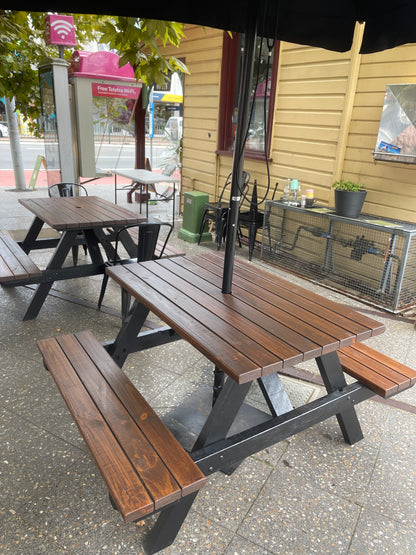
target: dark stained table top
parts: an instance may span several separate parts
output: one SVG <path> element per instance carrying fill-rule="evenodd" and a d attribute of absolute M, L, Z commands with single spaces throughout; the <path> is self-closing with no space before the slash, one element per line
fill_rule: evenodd
<path fill-rule="evenodd" d="M 107 226 L 121 226 L 138 223 L 147 219 L 142 214 L 136 214 L 131 211 L 97 196 L 79 196 L 77 197 L 63 197 L 24 199 L 19 199 L 19 202 L 40 219 L 56 230 L 62 231 L 70 229 L 78 229 L 101 228 Z"/>
<path fill-rule="evenodd" d="M 223 257 L 220 253 L 202 256 L 182 257 L 116 266 L 106 270 L 110 276 L 137 299 L 201 352 L 219 368 L 240 384 L 275 372 L 284 367 L 293 365 L 335 351 L 340 348 L 384 332 L 385 326 L 348 307 L 332 301 L 250 264 L 235 260 L 232 293 L 227 295 L 221 292 L 223 265 Z"/>

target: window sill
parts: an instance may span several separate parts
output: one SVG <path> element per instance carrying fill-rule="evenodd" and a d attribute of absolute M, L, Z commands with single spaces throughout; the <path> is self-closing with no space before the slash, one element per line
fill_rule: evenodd
<path fill-rule="evenodd" d="M 244 153 L 244 158 L 247 159 L 261 161 L 266 161 L 266 157 L 264 153 L 260 151 L 255 151 L 247 149 L 246 149 Z M 216 150 L 215 153 L 216 155 L 223 156 L 233 157 L 235 151 L 231 150 Z M 267 161 L 272 162 L 272 158 L 269 157 Z"/>

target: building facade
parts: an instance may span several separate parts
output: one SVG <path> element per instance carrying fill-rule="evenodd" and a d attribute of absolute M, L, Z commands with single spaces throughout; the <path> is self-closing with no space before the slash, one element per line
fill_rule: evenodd
<path fill-rule="evenodd" d="M 373 153 L 376 144 L 387 84 L 416 83 L 416 44 L 402 46 L 387 51 L 369 55 L 358 54 L 363 29 L 357 24 L 353 46 L 350 52 L 338 53 L 317 48 L 280 42 L 276 59 L 276 82 L 271 91 L 272 99 L 270 146 L 267 169 L 265 157 L 246 154 L 244 168 L 251 176 L 251 183 L 257 179 L 259 199 L 270 198 L 276 182 L 280 183 L 275 198 L 281 197 L 284 182 L 289 177 L 300 181 L 303 190 L 312 188 L 319 203 L 333 205 L 332 183 L 341 178 L 364 184 L 368 192 L 363 211 L 381 217 L 390 217 L 412 222 L 416 221 L 415 165 L 374 160 Z M 224 44 L 231 37 L 220 30 L 188 25 L 179 48 L 166 48 L 165 54 L 171 53 L 185 61 L 190 73 L 184 80 L 182 191 L 196 190 L 208 193 L 211 201 L 217 199 L 232 165 L 232 154 L 223 150 L 221 143 L 224 123 L 221 119 L 224 96 L 222 81 L 231 68 L 225 67 Z"/>

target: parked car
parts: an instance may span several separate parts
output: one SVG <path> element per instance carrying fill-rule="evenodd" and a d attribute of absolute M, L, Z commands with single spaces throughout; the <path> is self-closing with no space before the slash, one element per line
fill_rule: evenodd
<path fill-rule="evenodd" d="M 0 122 L 0 138 L 3 137 L 8 137 L 9 135 L 8 128 L 6 124 Z"/>

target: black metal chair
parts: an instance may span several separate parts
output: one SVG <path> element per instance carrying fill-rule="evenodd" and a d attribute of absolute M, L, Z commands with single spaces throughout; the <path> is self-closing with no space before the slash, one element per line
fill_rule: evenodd
<path fill-rule="evenodd" d="M 48 193 L 49 197 L 62 197 L 83 196 L 88 196 L 88 193 L 85 187 L 79 184 L 75 183 L 68 183 L 62 182 L 60 183 L 53 184 L 48 187 Z M 83 245 L 84 252 L 87 256 L 88 251 L 84 235 L 81 231 L 78 235 L 78 242 Z M 73 263 L 77 266 L 78 256 L 78 245 L 74 245 L 72 248 Z"/>
<path fill-rule="evenodd" d="M 48 191 L 49 197 L 59 197 L 82 196 L 80 195 L 88 196 L 87 189 L 83 185 L 75 183 L 63 183 L 59 183 L 53 184 L 48 187 Z"/>
<path fill-rule="evenodd" d="M 254 250 L 256 236 L 259 229 L 263 229 L 264 226 L 267 227 L 270 235 L 270 213 L 265 214 L 258 209 L 259 206 L 257 194 L 257 182 L 255 179 L 253 186 L 253 190 L 249 210 L 239 212 L 238 230 L 240 245 L 241 247 L 242 227 L 249 229 L 248 230 L 248 239 L 249 255 L 248 257 L 251 262 Z M 276 182 L 271 201 L 274 200 L 275 194 L 278 186 L 278 182 Z"/>
<path fill-rule="evenodd" d="M 202 217 L 199 232 L 198 243 L 199 245 L 205 228 L 208 221 L 213 221 L 215 225 L 215 241 L 217 245 L 217 250 L 220 250 L 222 242 L 225 236 L 228 217 L 229 206 L 229 202 L 222 200 L 225 192 L 231 184 L 232 173 L 230 173 L 227 178 L 217 203 L 206 203 Z M 248 184 L 250 179 L 250 173 L 243 171 L 243 182 L 240 193 L 242 202 L 245 197 L 245 193 L 248 188 Z"/>
<path fill-rule="evenodd" d="M 119 264 L 127 264 L 135 261 L 139 262 L 161 258 L 163 254 L 173 229 L 173 225 L 167 222 L 149 221 L 126 226 L 118 230 L 115 236 L 115 242 L 114 255 L 113 259 L 106 262 L 106 266 L 113 266 Z M 136 259 L 119 260 L 118 247 L 120 241 L 122 242 L 124 238 L 130 242 L 132 242 L 128 232 L 133 227 L 138 227 L 138 237 Z M 123 319 L 126 317 L 130 306 L 130 294 L 122 288 L 122 315 Z M 169 228 L 162 246 L 156 257 L 155 251 L 158 241 L 160 230 L 163 225 Z M 98 302 L 98 308 L 100 308 L 105 294 L 109 276 L 106 272 L 104 275 Z"/>

